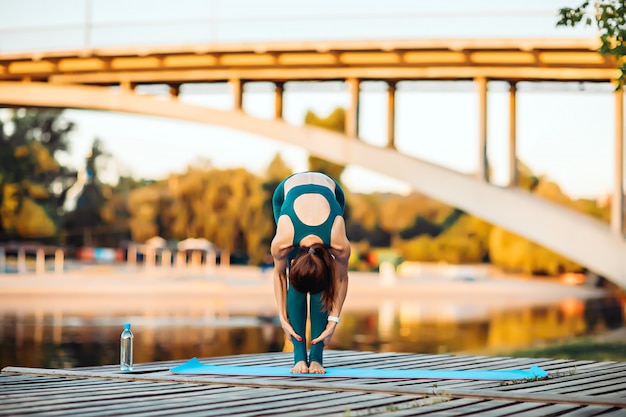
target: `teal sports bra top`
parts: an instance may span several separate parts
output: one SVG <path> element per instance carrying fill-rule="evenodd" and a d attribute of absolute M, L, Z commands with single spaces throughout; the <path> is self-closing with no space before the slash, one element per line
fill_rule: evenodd
<path fill-rule="evenodd" d="M 326 246 L 330 246 L 332 226 L 337 216 L 343 216 L 345 201 L 343 190 L 335 181 L 336 192 L 325 186 L 316 184 L 303 184 L 295 186 L 284 196 L 284 180 L 276 189 L 273 197 L 275 221 L 278 222 L 278 218 L 283 215 L 287 215 L 290 219 L 294 228 L 293 246 L 298 248 L 300 240 L 309 235 L 314 235 L 319 237 Z M 324 197 L 329 203 L 330 211 L 328 218 L 319 225 L 307 225 L 300 220 L 294 210 L 294 203 L 297 198 L 305 194 L 318 194 Z"/>
<path fill-rule="evenodd" d="M 293 245 L 298 246 L 300 241 L 305 237 L 309 235 L 314 235 L 319 237 L 326 246 L 330 246 L 332 226 L 337 216 L 341 216 L 343 212 L 332 190 L 325 186 L 314 184 L 305 184 L 296 186 L 289 191 L 281 208 L 280 215 L 287 215 L 290 219 L 294 227 L 294 234 Z M 295 199 L 304 194 L 320 194 L 328 201 L 330 208 L 330 213 L 327 219 L 320 224 L 314 226 L 303 223 L 298 217 L 294 210 L 294 203 Z"/>

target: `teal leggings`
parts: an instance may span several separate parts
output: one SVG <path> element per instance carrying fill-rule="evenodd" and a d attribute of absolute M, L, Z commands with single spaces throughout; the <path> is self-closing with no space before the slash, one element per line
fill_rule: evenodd
<path fill-rule="evenodd" d="M 289 322 L 297 334 L 302 337 L 302 341 L 298 341 L 295 337 L 291 337 L 294 347 L 294 364 L 304 360 L 306 363 L 317 362 L 323 366 L 322 358 L 323 356 L 324 343 L 320 342 L 311 346 L 309 359 L 307 362 L 306 326 L 307 316 L 307 294 L 298 292 L 289 286 L 287 297 L 287 311 Z M 310 294 L 310 310 L 311 332 L 311 340 L 317 338 L 326 328 L 328 316 L 328 312 L 324 311 L 321 299 L 322 292 L 314 294 Z"/>

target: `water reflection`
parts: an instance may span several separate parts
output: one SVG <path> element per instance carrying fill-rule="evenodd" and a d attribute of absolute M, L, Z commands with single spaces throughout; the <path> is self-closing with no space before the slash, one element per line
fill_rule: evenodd
<path fill-rule="evenodd" d="M 495 354 L 528 347 L 542 343 L 563 340 L 577 336 L 596 334 L 623 326 L 625 313 L 624 302 L 614 296 L 587 300 L 567 299 L 551 305 L 508 309 L 495 309 L 465 305 L 436 306 L 427 304 L 401 305 L 396 309 L 392 302 L 382 304 L 378 311 L 352 314 L 344 321 L 334 341 L 338 348 L 345 349 L 425 353 L 470 353 Z"/>
<path fill-rule="evenodd" d="M 451 305 L 381 301 L 376 307 L 345 312 L 329 348 L 397 352 L 430 353 L 472 353 L 479 354 L 498 353 L 531 346 L 535 344 L 600 332 L 622 326 L 624 322 L 624 301 L 613 296 L 589 300 L 564 300 L 551 305 L 517 308 L 494 308 L 487 305 Z M 34 310 L 2 314 L 0 329 L 0 366 L 19 366 L 53 368 L 115 364 L 119 362 L 119 336 L 127 316 L 100 313 L 96 316 L 75 312 Z M 283 333 L 274 317 L 259 313 L 228 315 L 206 312 L 166 315 L 141 313 L 131 319 L 135 340 L 135 363 L 240 354 L 280 351 L 286 348 Z"/>

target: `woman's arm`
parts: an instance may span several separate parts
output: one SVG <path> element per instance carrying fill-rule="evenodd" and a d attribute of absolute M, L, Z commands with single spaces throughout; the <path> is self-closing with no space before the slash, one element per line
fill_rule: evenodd
<path fill-rule="evenodd" d="M 344 219 L 341 217 L 337 217 L 333 225 L 331 236 L 331 249 L 335 258 L 337 270 L 336 283 L 337 286 L 336 299 L 330 315 L 339 316 L 347 295 L 348 283 L 348 272 L 349 260 L 351 252 L 351 247 L 346 232 Z"/>
<path fill-rule="evenodd" d="M 347 295 L 349 278 L 348 277 L 348 267 L 351 250 L 350 243 L 346 235 L 344 218 L 338 217 L 333 225 L 331 236 L 331 250 L 334 255 L 337 269 L 335 279 L 336 290 L 334 303 L 329 315 L 339 317 Z M 329 343 L 336 327 L 337 323 L 333 321 L 329 321 L 326 328 L 319 337 L 311 341 L 312 345 L 320 341 L 324 341 L 325 346 Z"/>
<path fill-rule="evenodd" d="M 348 285 L 349 280 L 348 275 L 348 268 L 349 250 L 347 256 L 339 256 L 335 255 L 337 264 L 338 271 L 336 279 L 336 298 L 331 311 L 329 315 L 339 317 L 344 303 L 347 295 Z"/>
<path fill-rule="evenodd" d="M 283 232 L 285 228 L 282 219 L 278 221 L 277 233 L 271 244 L 271 251 L 274 262 L 274 292 L 281 326 L 288 335 L 295 337 L 298 341 L 302 340 L 301 336 L 296 333 L 288 320 L 287 307 L 287 288 L 288 290 L 287 269 L 288 255 L 293 245 L 288 244 L 291 238 Z"/>

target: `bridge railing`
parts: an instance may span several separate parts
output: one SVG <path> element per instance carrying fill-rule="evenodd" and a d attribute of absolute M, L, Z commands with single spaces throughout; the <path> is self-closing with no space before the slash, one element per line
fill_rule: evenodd
<path fill-rule="evenodd" d="M 247 0 L 212 0 L 200 2 L 188 0 L 155 4 L 152 0 L 136 0 L 132 2 L 87 0 L 72 2 L 72 8 L 59 6 L 58 2 L 35 2 L 31 0 L 24 0 L 3 6 L 0 16 L 0 53 L 120 47 L 124 46 L 269 41 L 286 41 L 369 39 L 512 37 L 585 37 L 595 34 L 594 27 L 556 28 L 558 9 L 564 6 L 563 1 L 525 2 L 519 1 L 493 2 L 489 5 L 461 0 L 442 2 L 413 2 L 401 0 L 388 0 L 384 2 L 369 2 L 357 0 L 305 2 L 295 2 L 288 0 L 267 0 L 262 2 Z M 34 6 L 39 9 L 37 13 L 31 13 Z"/>

